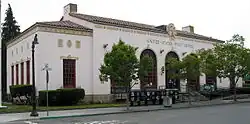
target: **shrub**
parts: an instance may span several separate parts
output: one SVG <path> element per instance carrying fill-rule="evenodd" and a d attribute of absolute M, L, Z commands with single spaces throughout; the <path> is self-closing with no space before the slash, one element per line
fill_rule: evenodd
<path fill-rule="evenodd" d="M 84 89 L 76 88 L 68 88 L 64 89 L 57 89 L 60 94 L 59 100 L 61 103 L 61 105 L 72 105 L 77 104 L 79 100 L 83 99 L 85 95 L 85 93 Z"/>
<path fill-rule="evenodd" d="M 219 88 L 211 92 L 205 91 L 200 91 L 200 93 L 208 98 L 212 98 L 213 99 L 223 97 L 229 96 L 233 94 L 233 92 L 229 89 L 219 89 Z"/>
<path fill-rule="evenodd" d="M 237 88 L 236 90 L 237 92 L 235 93 L 240 94 L 250 94 L 250 87 L 244 87 L 240 88 Z"/>
<path fill-rule="evenodd" d="M 15 104 L 28 104 L 30 103 L 30 99 L 29 99 L 31 95 L 32 91 L 32 85 L 14 85 L 9 87 L 10 89 L 11 96 L 12 98 L 12 102 Z"/>
<path fill-rule="evenodd" d="M 49 93 L 49 105 L 52 106 L 64 106 L 77 104 L 79 101 L 80 100 L 84 98 L 85 94 L 85 93 L 84 89 L 76 88 L 66 88 L 64 89 L 51 90 L 47 93 Z M 39 91 L 39 104 L 42 106 L 46 105 L 47 99 L 46 95 L 47 91 Z"/>
<path fill-rule="evenodd" d="M 247 87 L 250 88 L 250 84 L 243 84 L 243 87 Z"/>
<path fill-rule="evenodd" d="M 10 92 L 12 97 L 16 97 L 17 95 L 24 96 L 28 95 L 31 96 L 32 90 L 32 85 L 12 85 L 14 86 L 10 86 Z"/>
<path fill-rule="evenodd" d="M 48 92 L 48 96 L 49 106 L 55 106 L 59 103 L 57 103 L 57 99 L 59 94 L 57 90 L 49 90 Z M 47 91 L 45 90 L 41 91 L 39 91 L 39 105 L 43 106 L 47 105 Z"/>

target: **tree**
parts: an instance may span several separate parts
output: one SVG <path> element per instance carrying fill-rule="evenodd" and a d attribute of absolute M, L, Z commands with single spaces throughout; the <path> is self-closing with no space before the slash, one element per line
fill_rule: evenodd
<path fill-rule="evenodd" d="M 250 50 L 246 48 L 244 48 L 244 39 L 243 37 L 238 35 L 234 35 L 231 40 L 230 39 L 227 43 L 221 44 L 216 44 L 214 48 L 209 50 L 203 50 L 200 54 L 202 62 L 201 66 L 202 66 L 204 72 L 207 73 L 213 74 L 219 77 L 228 78 L 230 82 L 230 89 L 234 89 L 234 99 L 236 102 L 236 85 L 239 79 L 244 77 L 244 75 L 248 73 L 248 71 L 250 68 L 250 62 L 249 64 L 250 56 Z"/>
<path fill-rule="evenodd" d="M 244 37 L 239 35 L 240 34 L 234 34 L 232 37 L 232 39 L 228 40 L 227 43 L 238 44 L 243 47 L 244 47 L 244 43 L 245 39 Z"/>
<path fill-rule="evenodd" d="M 116 83 L 116 86 L 125 86 L 127 90 L 127 109 L 129 109 L 129 94 L 132 87 L 137 84 L 139 79 L 143 79 L 144 76 L 147 76 L 148 72 L 152 67 L 152 60 L 153 59 L 148 56 L 143 56 L 139 62 L 136 56 L 136 50 L 138 49 L 130 45 L 125 44 L 124 42 L 120 40 L 117 44 L 113 44 L 111 52 L 107 52 L 104 57 L 104 64 L 102 64 L 99 70 L 101 74 L 100 73 L 99 77 L 102 82 L 106 81 L 111 80 Z"/>
<path fill-rule="evenodd" d="M 185 80 L 191 79 L 189 80 L 195 79 L 199 76 L 201 75 L 201 71 L 199 66 L 200 64 L 200 59 L 193 53 L 191 54 L 189 54 L 182 59 L 182 61 L 178 61 L 178 60 L 174 58 L 170 58 L 167 62 L 166 70 L 170 71 L 173 70 L 178 70 L 178 73 L 172 73 L 168 74 L 168 78 L 173 79 L 173 78 L 177 78 Z"/>
<path fill-rule="evenodd" d="M 3 23 L 2 32 L 2 50 L 2 59 L 1 57 L 2 68 L 1 72 L 2 76 L 2 97 L 4 100 L 7 93 L 7 45 L 6 45 L 9 41 L 13 39 L 18 35 L 20 34 L 20 29 L 18 25 L 17 26 L 17 21 L 15 19 L 13 15 L 12 9 L 10 5 L 9 3 L 9 7 L 6 11 L 6 13 L 5 22 Z"/>
<path fill-rule="evenodd" d="M 189 54 L 182 59 L 182 61 L 178 61 L 176 58 L 172 58 L 168 59 L 167 63 L 166 70 L 170 71 L 172 70 L 176 70 L 179 72 L 175 73 L 168 73 L 168 79 L 178 79 L 187 80 L 187 91 L 189 94 L 189 101 L 190 105 L 191 103 L 190 93 L 193 86 L 191 81 L 193 80 L 197 80 L 197 77 L 201 75 L 200 62 L 200 60 L 196 54 L 192 53 L 190 54 Z"/>
<path fill-rule="evenodd" d="M 198 50 L 197 55 L 199 56 L 200 60 L 200 64 L 201 72 L 205 74 L 206 75 L 212 76 L 215 77 L 219 76 L 219 74 L 217 70 L 219 68 L 220 64 L 221 63 L 218 63 L 217 59 L 212 49 L 206 49 L 208 50 L 203 49 L 199 49 L 201 50 Z"/>

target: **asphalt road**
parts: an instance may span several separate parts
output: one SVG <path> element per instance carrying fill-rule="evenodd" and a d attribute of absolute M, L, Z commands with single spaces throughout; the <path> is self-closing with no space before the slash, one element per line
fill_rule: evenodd
<path fill-rule="evenodd" d="M 7 124 L 212 124 L 210 123 L 219 124 L 250 124 L 250 103 L 245 103 L 243 104 L 239 104 L 219 106 L 208 107 L 196 108 L 183 109 L 175 110 L 168 110 L 149 112 L 135 113 L 123 114 L 119 114 L 99 116 L 82 117 L 68 118 L 58 119 L 40 120 L 29 122 L 13 122 Z"/>

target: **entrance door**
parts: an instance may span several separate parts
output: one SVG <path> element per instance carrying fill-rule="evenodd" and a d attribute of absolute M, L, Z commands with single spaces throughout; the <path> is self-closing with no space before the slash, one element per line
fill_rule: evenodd
<path fill-rule="evenodd" d="M 63 62 L 63 87 L 66 88 L 75 88 L 76 86 L 76 67 L 75 69 L 76 65 L 76 60 L 70 59 L 64 59 Z"/>
<path fill-rule="evenodd" d="M 188 79 L 187 81 L 187 85 L 190 89 L 192 91 L 199 91 L 200 89 L 200 80 L 199 82 L 200 78 L 198 75 L 197 79 Z"/>
<path fill-rule="evenodd" d="M 178 73 L 180 71 L 176 69 L 173 70 L 166 70 L 165 73 L 165 88 L 172 89 L 172 88 L 177 89 L 181 90 L 180 89 L 180 79 L 174 78 L 176 79 L 172 79 L 168 78 L 168 74 Z M 165 60 L 165 66 L 166 68 L 168 63 L 169 65 L 168 60 L 168 59 L 173 58 L 178 59 L 176 60 L 180 61 L 178 56 L 175 52 L 171 51 L 168 53 L 167 54 Z"/>
<path fill-rule="evenodd" d="M 217 77 L 216 76 L 212 76 L 206 75 L 206 84 L 213 85 L 215 88 L 216 90 L 217 86 Z"/>

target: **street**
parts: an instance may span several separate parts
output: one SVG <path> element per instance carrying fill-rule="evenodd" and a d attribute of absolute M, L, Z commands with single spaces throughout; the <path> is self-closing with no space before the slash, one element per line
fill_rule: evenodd
<path fill-rule="evenodd" d="M 238 104 L 218 106 L 208 107 L 192 108 L 186 109 L 168 110 L 148 112 L 131 113 L 125 114 L 117 114 L 101 116 L 78 117 L 72 118 L 53 119 L 43 120 L 35 120 L 30 122 L 28 121 L 6 123 L 9 124 L 64 124 L 184 124 L 182 123 L 189 124 L 212 124 L 210 123 L 219 124 L 249 124 L 250 120 L 249 116 L 250 114 L 250 103 L 241 103 L 243 104 Z"/>

